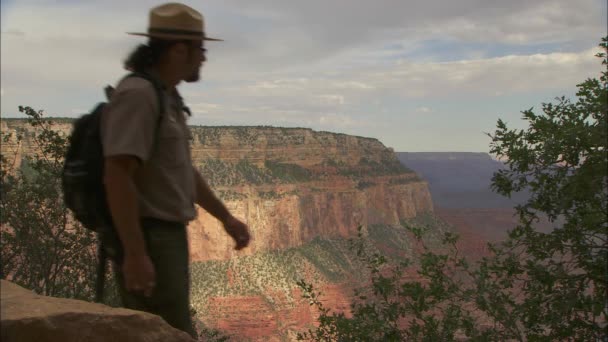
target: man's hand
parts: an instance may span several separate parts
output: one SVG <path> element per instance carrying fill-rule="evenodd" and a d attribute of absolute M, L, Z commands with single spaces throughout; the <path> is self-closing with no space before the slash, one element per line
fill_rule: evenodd
<path fill-rule="evenodd" d="M 248 226 L 244 223 L 232 216 L 230 216 L 223 222 L 225 231 L 234 239 L 236 244 L 235 246 L 235 250 L 240 250 L 248 246 L 250 239 L 250 235 Z"/>
<path fill-rule="evenodd" d="M 156 284 L 155 283 L 156 276 L 154 266 L 151 260 L 147 254 L 141 255 L 125 255 L 122 267 L 122 271 L 124 278 L 126 291 L 141 294 L 147 297 L 151 296 Z"/>
<path fill-rule="evenodd" d="M 225 206 L 215 195 L 197 169 L 193 167 L 193 173 L 196 183 L 196 200 L 195 202 L 223 223 L 225 231 L 233 238 L 236 244 L 235 249 L 240 250 L 248 246 L 250 239 L 249 227 L 244 223 L 232 216 Z"/>

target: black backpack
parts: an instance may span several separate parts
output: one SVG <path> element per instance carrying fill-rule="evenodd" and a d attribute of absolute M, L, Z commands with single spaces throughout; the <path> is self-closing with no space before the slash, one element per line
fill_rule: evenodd
<path fill-rule="evenodd" d="M 107 103 L 99 103 L 91 112 L 80 117 L 74 122 L 62 173 L 62 188 L 66 207 L 70 209 L 77 220 L 85 227 L 98 233 L 113 232 L 113 225 L 109 209 L 106 200 L 105 188 L 103 183 L 104 163 L 104 158 L 100 132 L 100 121 L 102 113 Z M 105 277 L 106 251 L 101 239 L 98 248 L 99 265 L 97 277 L 96 301 L 101 302 L 103 295 L 103 281 Z M 156 130 L 158 131 L 164 112 L 164 98 L 161 85 L 148 75 L 140 73 L 131 73 L 124 78 L 141 77 L 151 82 L 156 90 L 159 103 L 160 113 Z M 108 86 L 105 91 L 107 96 L 111 95 L 112 87 Z"/>

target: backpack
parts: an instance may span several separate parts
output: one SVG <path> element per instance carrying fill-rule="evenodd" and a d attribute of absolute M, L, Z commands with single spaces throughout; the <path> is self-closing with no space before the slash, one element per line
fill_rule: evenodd
<path fill-rule="evenodd" d="M 110 211 L 106 201 L 105 187 L 103 182 L 104 166 L 104 158 L 100 130 L 100 121 L 102 113 L 107 103 L 99 103 L 91 112 L 80 117 L 74 122 L 62 171 L 62 188 L 66 207 L 71 210 L 75 218 L 86 228 L 99 233 L 114 232 Z M 100 237 L 98 249 L 99 268 L 98 268 L 95 301 L 101 302 L 103 295 L 103 282 L 105 278 L 106 250 Z M 156 131 L 157 133 L 164 113 L 164 98 L 161 85 L 147 74 L 139 73 L 132 73 L 123 78 L 137 77 L 144 78 L 153 84 L 157 94 L 160 111 Z M 113 88 L 109 85 L 105 90 L 108 100 Z"/>

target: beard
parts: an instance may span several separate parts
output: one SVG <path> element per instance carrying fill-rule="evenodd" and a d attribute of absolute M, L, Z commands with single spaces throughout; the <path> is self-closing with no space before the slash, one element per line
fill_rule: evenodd
<path fill-rule="evenodd" d="M 200 80 L 200 72 L 202 67 L 202 63 L 198 60 L 193 60 L 194 56 L 190 56 L 187 62 L 190 66 L 191 70 L 190 74 L 185 77 L 184 80 L 185 82 L 190 83 L 196 82 Z"/>
<path fill-rule="evenodd" d="M 200 75 L 198 71 L 198 70 L 194 73 L 193 73 L 185 79 L 185 82 L 190 83 L 196 82 L 200 80 Z"/>
<path fill-rule="evenodd" d="M 191 71 L 191 72 L 184 80 L 185 82 L 190 83 L 196 82 L 200 80 L 200 69 L 201 69 L 200 65 L 199 65 Z"/>
<path fill-rule="evenodd" d="M 200 54 L 198 47 L 196 50 L 190 49 L 188 55 L 186 63 L 188 65 L 190 65 L 192 71 L 184 80 L 185 82 L 190 83 L 196 82 L 200 80 L 200 71 L 202 67 L 203 63 L 206 59 L 203 55 L 202 60 Z"/>

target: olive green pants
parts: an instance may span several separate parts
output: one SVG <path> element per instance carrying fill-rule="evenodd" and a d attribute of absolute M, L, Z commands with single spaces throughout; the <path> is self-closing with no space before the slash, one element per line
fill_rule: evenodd
<path fill-rule="evenodd" d="M 142 225 L 147 251 L 155 268 L 156 280 L 156 286 L 150 298 L 139 294 L 130 292 L 125 289 L 124 277 L 121 268 L 120 255 L 114 254 L 115 251 L 108 251 L 109 256 L 116 255 L 115 262 L 113 267 L 118 284 L 119 291 L 124 307 L 135 310 L 149 312 L 160 316 L 173 327 L 186 332 L 196 339 L 196 333 L 193 327 L 190 312 L 190 282 L 188 245 L 186 228 L 184 224 L 168 222 L 155 219 L 142 219 Z M 109 242 L 105 246 L 111 246 L 117 239 Z"/>

